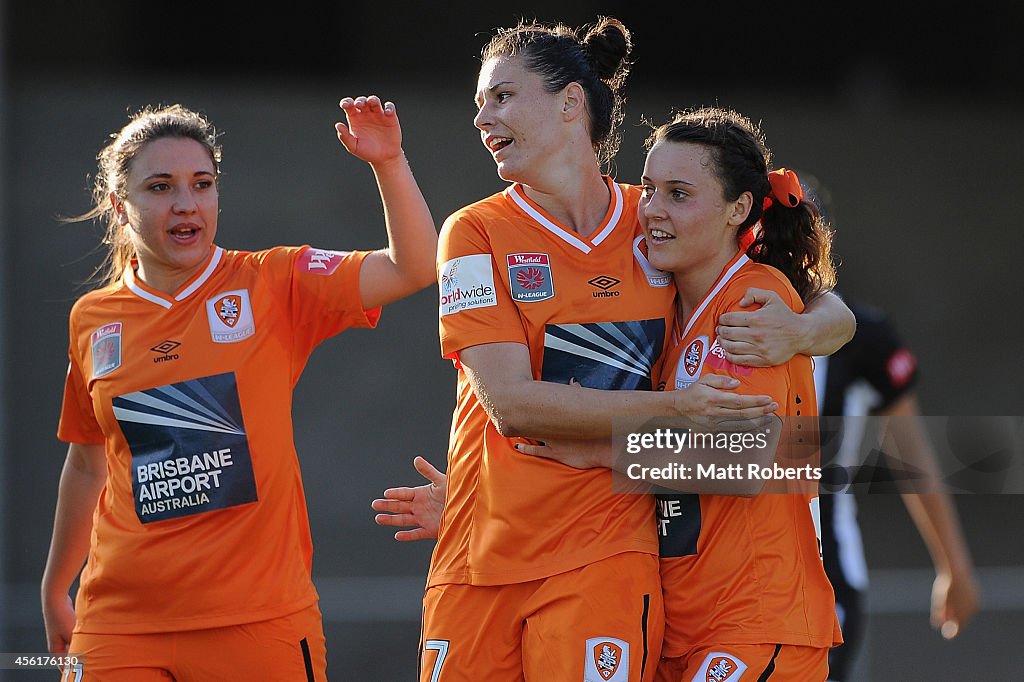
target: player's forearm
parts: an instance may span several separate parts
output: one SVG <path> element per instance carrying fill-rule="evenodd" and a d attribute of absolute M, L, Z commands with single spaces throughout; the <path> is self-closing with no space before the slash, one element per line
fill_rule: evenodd
<path fill-rule="evenodd" d="M 954 574 L 973 573 L 973 563 L 958 519 L 951 499 L 945 493 L 927 493 L 919 494 L 907 493 L 902 495 L 904 503 L 925 543 L 937 571 Z"/>
<path fill-rule="evenodd" d="M 952 572 L 973 570 L 969 553 L 952 499 L 946 491 L 937 457 L 922 420 L 915 395 L 910 392 L 900 398 L 886 410 L 887 444 L 896 453 L 906 469 L 919 472 L 921 478 L 913 482 L 904 482 L 903 500 L 927 547 L 937 569 Z"/>
<path fill-rule="evenodd" d="M 384 210 L 388 239 L 387 253 L 396 271 L 408 285 L 410 294 L 435 282 L 436 277 L 435 266 L 438 235 L 431 214 L 404 154 L 385 163 L 371 164 L 376 178 Z"/>
<path fill-rule="evenodd" d="M 817 297 L 809 303 L 803 313 L 799 316 L 800 322 L 803 326 L 801 354 L 812 356 L 824 356 L 832 354 L 852 339 L 856 330 L 856 321 L 852 312 L 838 296 L 830 292 Z"/>
<path fill-rule="evenodd" d="M 499 432 L 506 437 L 524 437 L 536 439 L 553 438 L 577 439 L 610 437 L 613 432 L 613 422 L 616 417 L 640 417 L 677 414 L 672 393 L 644 391 L 606 391 L 525 379 L 513 385 L 502 386 L 500 390 L 481 395 L 481 401 Z"/>
<path fill-rule="evenodd" d="M 106 471 L 97 470 L 72 451 L 65 462 L 60 479 L 52 538 L 41 585 L 43 599 L 57 595 L 66 595 L 82 567 L 88 554 L 92 528 L 94 510 L 101 491 L 106 481 Z"/>

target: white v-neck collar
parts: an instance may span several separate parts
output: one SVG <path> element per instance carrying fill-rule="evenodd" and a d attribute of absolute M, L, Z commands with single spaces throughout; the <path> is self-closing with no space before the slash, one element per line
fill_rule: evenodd
<path fill-rule="evenodd" d="M 617 183 L 607 177 L 606 181 L 610 189 L 611 203 L 608 219 L 603 228 L 592 237 L 589 241 L 581 237 L 575 232 L 559 224 L 541 211 L 526 195 L 519 184 L 514 184 L 508 188 L 507 193 L 510 199 L 525 213 L 542 227 L 572 246 L 585 253 L 590 253 L 593 248 L 601 244 L 614 230 L 618 225 L 623 212 L 623 198 L 621 189 Z"/>
<path fill-rule="evenodd" d="M 750 259 L 746 254 L 742 254 L 732 265 L 727 268 L 716 283 L 696 308 L 690 316 L 681 335 L 681 339 L 686 339 L 689 332 L 706 308 L 710 302 L 722 289 L 729 281 Z"/>
<path fill-rule="evenodd" d="M 126 267 L 123 277 L 125 287 L 140 298 L 169 309 L 177 302 L 183 301 L 196 291 L 208 280 L 219 264 L 223 257 L 224 249 L 218 246 L 214 248 L 206 267 L 172 298 L 148 288 L 136 278 L 134 268 L 131 263 Z"/>

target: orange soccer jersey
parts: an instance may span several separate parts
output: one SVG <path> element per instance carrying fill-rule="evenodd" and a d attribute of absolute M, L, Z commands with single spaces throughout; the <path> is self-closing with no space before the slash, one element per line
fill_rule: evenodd
<path fill-rule="evenodd" d="M 665 657 L 680 656 L 697 646 L 722 644 L 792 644 L 823 648 L 840 642 L 832 590 L 825 575 L 818 548 L 816 495 L 807 493 L 766 493 L 749 498 L 731 496 L 686 494 L 658 496 L 662 581 L 666 612 Z M 798 313 L 804 308 L 799 296 L 779 270 L 753 262 L 741 252 L 724 270 L 716 284 L 690 316 L 677 344 L 666 358 L 661 379 L 667 390 L 684 389 L 707 373 L 727 374 L 741 381 L 737 393 L 771 395 L 779 405 L 778 416 L 811 417 L 817 414 L 811 362 L 808 356 L 796 356 L 783 366 L 767 368 L 739 367 L 728 362 L 717 343 L 715 331 L 719 315 L 736 309 L 748 287 L 774 290 Z M 786 423 L 776 460 L 788 450 L 805 450 L 805 445 L 797 446 L 796 427 L 804 424 Z M 816 453 L 816 435 L 812 433 L 812 451 Z"/>
<path fill-rule="evenodd" d="M 442 354 L 458 363 L 458 351 L 476 344 L 518 342 L 529 347 L 534 378 L 566 384 L 573 379 L 589 388 L 649 390 L 670 328 L 668 316 L 674 292 L 670 276 L 651 268 L 636 218 L 638 189 L 608 181 L 611 202 L 603 223 L 588 239 L 556 223 L 516 185 L 452 214 L 442 229 L 439 249 L 440 327 Z M 510 584 L 551 576 L 626 551 L 657 552 L 657 542 L 652 522 L 653 502 L 649 495 L 614 495 L 609 469 L 583 471 L 514 451 L 513 441 L 498 434 L 460 368 L 457 403 L 450 437 L 447 499 L 427 584 L 463 583 L 478 585 Z"/>
<path fill-rule="evenodd" d="M 73 307 L 70 322 L 70 361 L 58 434 L 62 441 L 106 445 L 108 477 L 94 515 L 91 549 L 77 598 L 77 631 L 100 633 L 145 633 L 212 628 L 279 617 L 307 607 L 317 599 L 310 577 L 312 549 L 300 473 L 292 436 L 291 401 L 293 388 L 315 345 L 350 326 L 375 326 L 380 310 L 362 311 L 358 273 L 366 252 L 333 252 L 304 247 L 277 248 L 261 252 L 233 252 L 214 247 L 205 268 L 171 297 L 148 288 L 129 267 L 121 281 L 85 295 Z"/>

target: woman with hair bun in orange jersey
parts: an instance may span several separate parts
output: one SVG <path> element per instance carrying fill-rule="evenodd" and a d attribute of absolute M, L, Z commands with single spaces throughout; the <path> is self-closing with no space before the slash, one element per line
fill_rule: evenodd
<path fill-rule="evenodd" d="M 440 233 L 438 259 L 441 352 L 458 368 L 458 395 L 449 446 L 446 495 L 424 600 L 419 680 L 596 680 L 630 682 L 652 679 L 660 651 L 662 614 L 652 496 L 613 494 L 609 470 L 582 471 L 516 451 L 522 440 L 610 436 L 614 416 L 665 415 L 760 416 L 773 409 L 769 396 L 738 396 L 727 378 L 709 377 L 686 392 L 653 392 L 662 356 L 673 333 L 673 277 L 652 265 L 636 213 L 641 190 L 603 175 L 600 167 L 616 151 L 622 89 L 629 65 L 631 33 L 616 19 L 603 18 L 583 29 L 527 23 L 499 31 L 482 51 L 474 123 L 508 188 L 451 214 Z M 828 353 L 851 335 L 844 305 L 823 296 L 806 342 Z M 404 515 L 408 500 L 386 498 L 375 504 L 381 511 Z"/>

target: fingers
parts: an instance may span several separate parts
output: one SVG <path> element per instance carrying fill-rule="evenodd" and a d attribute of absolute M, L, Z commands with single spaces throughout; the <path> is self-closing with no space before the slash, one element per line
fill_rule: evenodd
<path fill-rule="evenodd" d="M 729 389 L 737 387 L 741 384 L 738 379 L 725 375 L 715 374 L 705 374 L 698 382 L 712 388 L 723 389 Z"/>
<path fill-rule="evenodd" d="M 353 148 L 356 142 L 355 137 L 344 123 L 338 122 L 335 125 L 339 141 L 348 149 Z"/>
<path fill-rule="evenodd" d="M 549 458 L 551 458 L 550 449 L 545 445 L 539 445 L 523 442 L 517 442 L 514 446 L 516 450 L 528 455 Z"/>
<path fill-rule="evenodd" d="M 736 396 L 732 399 L 724 398 L 712 403 L 704 416 L 715 417 L 723 417 L 745 419 L 752 419 L 772 414 L 779 409 L 779 405 L 769 396 Z"/>
<path fill-rule="evenodd" d="M 749 367 L 771 367 L 775 365 L 768 359 L 757 355 L 735 354 L 727 352 L 725 354 L 727 360 L 734 364 Z"/>
<path fill-rule="evenodd" d="M 778 408 L 777 404 L 773 403 L 766 406 L 740 408 L 726 407 L 713 407 L 708 410 L 706 416 L 713 417 L 725 417 L 731 419 L 737 419 L 744 420 L 755 419 L 766 415 L 773 414 Z"/>
<path fill-rule="evenodd" d="M 440 471 L 424 458 L 418 455 L 413 461 L 414 467 L 423 477 L 437 485 L 441 485 L 446 483 L 446 475 Z"/>
<path fill-rule="evenodd" d="M 772 366 L 771 359 L 760 353 L 758 347 L 749 339 L 760 340 L 760 335 L 749 328 L 721 328 L 719 335 L 719 344 L 729 362 L 747 367 L 767 367 Z"/>
<path fill-rule="evenodd" d="M 437 536 L 422 528 L 416 528 L 416 529 L 397 531 L 394 536 L 394 539 L 398 541 L 414 541 L 426 539 L 432 539 Z"/>
<path fill-rule="evenodd" d="M 727 409 L 738 410 L 765 408 L 777 405 L 771 396 L 763 395 L 752 396 L 729 393 L 724 393 L 711 401 L 713 405 Z"/>
<path fill-rule="evenodd" d="M 58 655 L 62 655 L 68 653 L 68 646 L 60 636 L 51 636 L 48 640 L 48 650 L 51 654 Z"/>
<path fill-rule="evenodd" d="M 410 502 L 415 499 L 416 489 L 408 487 L 402 487 L 400 488 L 390 488 L 384 491 L 383 495 L 383 499 L 379 498 L 372 502 L 384 504 L 395 502 Z"/>
<path fill-rule="evenodd" d="M 374 520 L 377 525 L 384 526 L 389 526 L 412 527 L 418 526 L 415 516 L 411 514 L 379 514 L 375 515 Z"/>
<path fill-rule="evenodd" d="M 756 288 L 749 288 L 745 293 L 739 304 L 742 307 L 749 307 L 756 304 L 762 306 L 774 300 L 780 300 L 775 291 Z"/>
<path fill-rule="evenodd" d="M 728 390 L 741 385 L 737 379 L 724 375 L 708 374 L 701 377 L 697 385 L 689 390 L 701 386 L 712 390 L 703 390 L 701 395 L 706 407 L 700 416 L 724 416 L 740 418 L 754 418 L 772 413 L 778 409 L 778 405 L 771 396 L 763 395 L 747 395 L 734 393 Z"/>
<path fill-rule="evenodd" d="M 720 335 L 722 330 L 731 327 L 749 327 L 752 315 L 751 313 L 736 311 L 724 313 L 719 317 L 717 330 Z"/>
<path fill-rule="evenodd" d="M 382 102 L 378 96 L 374 95 L 369 96 L 347 97 L 340 100 L 339 105 L 349 117 L 355 114 L 371 113 L 376 114 L 394 115 L 396 112 L 396 108 L 393 102 Z"/>
<path fill-rule="evenodd" d="M 740 307 L 758 306 L 758 309 L 770 304 L 781 303 L 781 299 L 777 292 L 770 290 L 749 288 L 739 303 Z M 753 314 L 757 311 L 748 312 L 733 311 L 721 314 L 718 325 L 726 327 L 749 327 L 752 321 L 759 318 Z"/>
<path fill-rule="evenodd" d="M 364 110 L 381 111 L 381 100 L 375 95 L 370 96 L 361 96 L 354 98 L 350 97 L 346 97 L 340 100 L 339 106 L 348 113 L 353 111 L 360 112 Z"/>
<path fill-rule="evenodd" d="M 411 512 L 411 507 L 409 502 L 384 499 L 374 499 L 371 504 L 371 510 L 393 514 L 402 513 L 407 513 Z"/>

